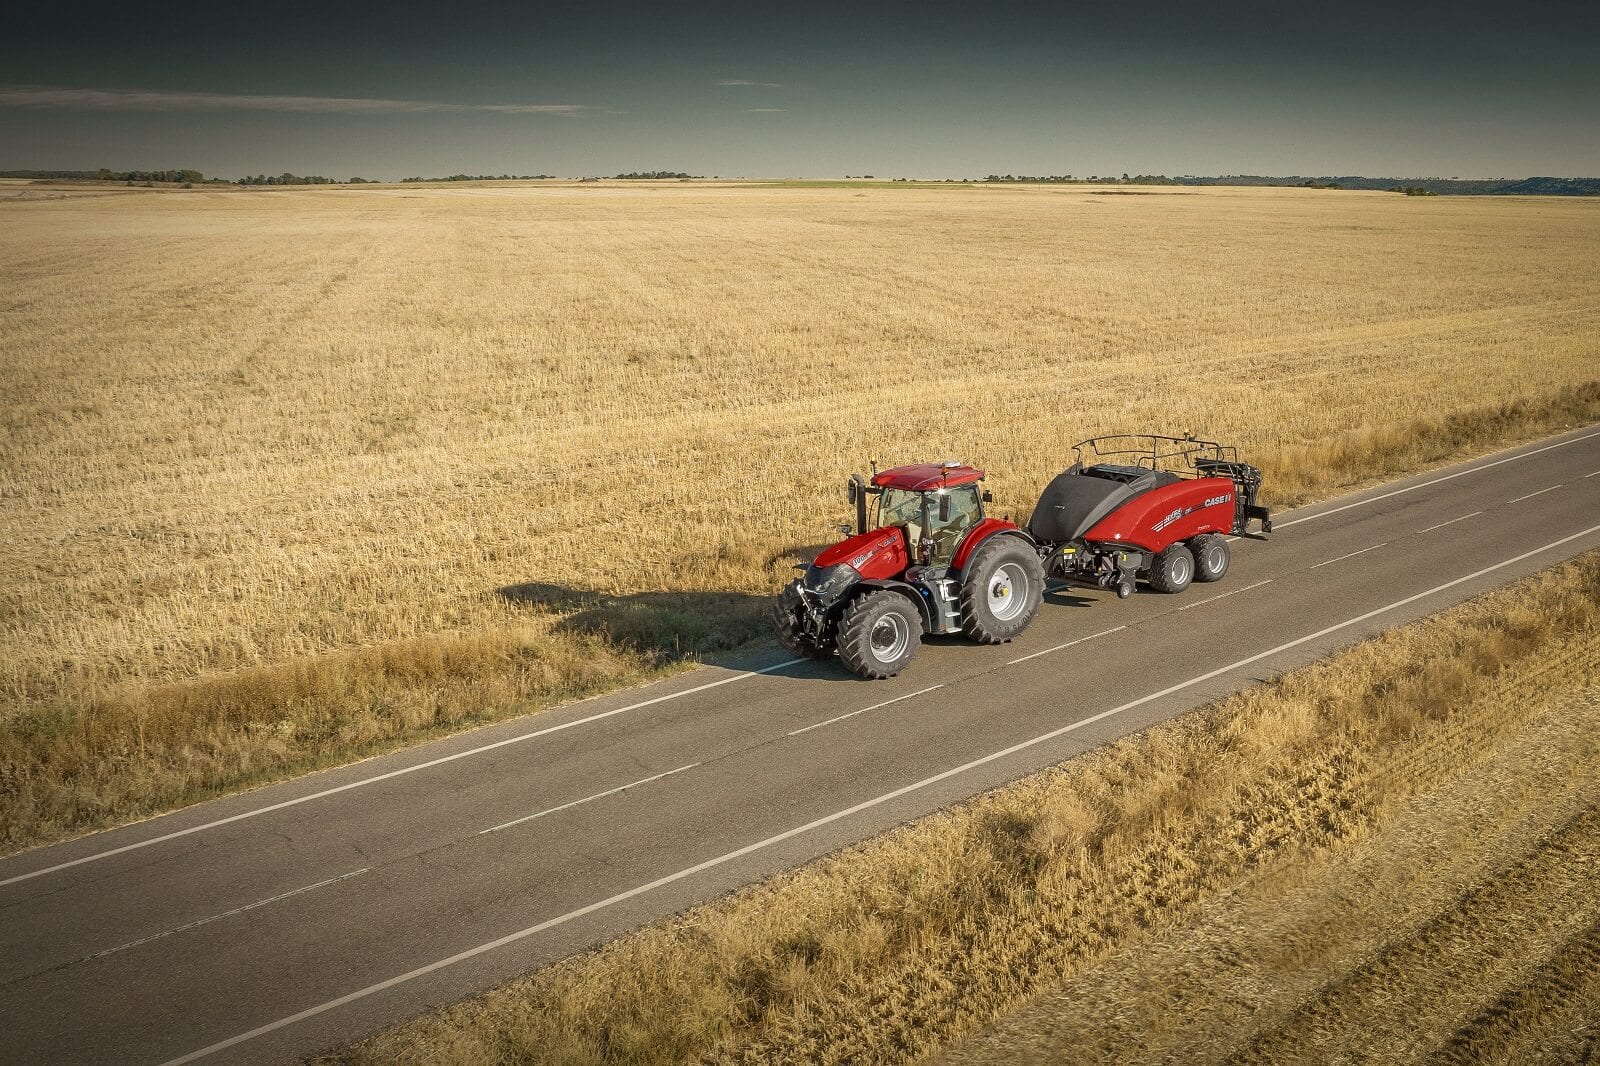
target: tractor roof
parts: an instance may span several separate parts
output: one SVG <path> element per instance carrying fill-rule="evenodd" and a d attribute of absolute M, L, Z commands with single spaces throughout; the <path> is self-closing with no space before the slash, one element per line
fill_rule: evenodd
<path fill-rule="evenodd" d="M 958 463 L 939 464 L 916 464 L 886 470 L 873 475 L 872 482 L 874 486 L 915 491 L 925 491 L 977 482 L 985 477 L 985 470 Z"/>

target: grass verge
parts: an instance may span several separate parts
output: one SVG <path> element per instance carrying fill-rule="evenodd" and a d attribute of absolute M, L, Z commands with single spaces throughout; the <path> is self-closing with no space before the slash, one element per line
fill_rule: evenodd
<path fill-rule="evenodd" d="M 711 590 L 534 603 L 528 623 L 468 634 L 432 635 L 183 683 L 122 689 L 82 702 L 63 699 L 26 706 L 0 719 L 0 851 L 10 851 L 399 747 L 467 726 L 500 720 L 573 698 L 632 684 L 710 652 L 740 649 L 768 637 L 765 597 Z M 1283 507 L 1600 419 L 1600 381 L 1562 389 L 1538 402 L 1518 401 L 1417 421 L 1397 429 L 1366 429 L 1262 459 L 1269 502 Z"/>
<path fill-rule="evenodd" d="M 1129 992 L 1106 998 L 1058 1043 L 1050 1018 L 1080 1022 L 1068 1008 L 967 1061 L 1109 1057 L 1150 1061 L 1202 1052 L 1272 1061 L 1312 1054 L 1334 1028 L 1353 1050 L 1375 1048 L 1371 1010 L 1401 1026 L 1417 1003 L 1435 1003 L 1426 1038 L 1458 1058 L 1478 1049 L 1538 1046 L 1534 1023 L 1557 1031 L 1592 1005 L 1595 902 L 1526 914 L 1490 947 L 1472 933 L 1518 915 L 1519 891 L 1560 904 L 1591 874 L 1600 814 L 1600 554 L 1593 553 L 1158 727 L 336 1052 L 327 1063 L 561 1063 L 909 1061 L 947 1048 L 1047 989 L 1091 985 L 1121 959 Z M 1232 939 L 1193 930 L 1264 930 L 1231 955 Z M 1500 977 L 1446 985 L 1464 967 Z M 1099 1043 L 1071 1043 L 1107 1022 Z M 1163 944 L 1189 947 L 1151 964 Z M 1149 1032 L 1172 1036 L 1170 1046 L 1149 1047 Z M 1540 1009 L 1512 1017 L 1529 996 Z"/>

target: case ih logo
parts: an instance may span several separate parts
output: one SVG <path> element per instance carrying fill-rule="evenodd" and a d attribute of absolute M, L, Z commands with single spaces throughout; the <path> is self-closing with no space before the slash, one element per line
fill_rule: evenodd
<path fill-rule="evenodd" d="M 1177 520 L 1199 509 L 1229 502 L 1233 499 L 1233 495 L 1229 493 L 1207 499 L 1199 506 L 1176 509 L 1158 522 L 1152 527 L 1154 531 L 1160 531 Z"/>

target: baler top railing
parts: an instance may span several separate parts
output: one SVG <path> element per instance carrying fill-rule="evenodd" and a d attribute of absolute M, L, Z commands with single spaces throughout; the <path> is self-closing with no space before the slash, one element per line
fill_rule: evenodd
<path fill-rule="evenodd" d="M 1201 440 L 1191 436 L 1175 437 L 1151 434 L 1118 434 L 1087 439 L 1072 446 L 1080 467 L 1090 466 L 1090 460 L 1107 459 L 1155 470 L 1169 470 L 1176 466 L 1182 471 L 1193 474 L 1198 472 L 1195 461 L 1198 457 L 1237 462 L 1237 448 L 1213 441 Z"/>

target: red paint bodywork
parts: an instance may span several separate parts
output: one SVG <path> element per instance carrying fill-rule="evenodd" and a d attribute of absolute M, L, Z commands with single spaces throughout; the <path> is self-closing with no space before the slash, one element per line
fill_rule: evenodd
<path fill-rule="evenodd" d="M 963 465 L 948 467 L 938 464 L 916 464 L 883 471 L 873 475 L 872 482 L 874 486 L 917 491 L 925 491 L 948 486 L 964 485 L 981 480 L 985 475 L 985 470 Z"/>
<path fill-rule="evenodd" d="M 967 561 L 978 546 L 992 536 L 1004 530 L 1018 530 L 1016 524 L 1010 521 L 990 517 L 986 517 L 972 527 L 963 538 L 958 546 L 950 567 L 956 571 L 962 570 Z"/>
<path fill-rule="evenodd" d="M 1205 477 L 1184 480 L 1146 492 L 1123 504 L 1089 529 L 1083 536 L 1084 541 L 1111 544 L 1127 544 L 1152 552 L 1159 552 L 1174 542 L 1183 541 L 1203 533 L 1229 533 L 1233 528 L 1236 486 L 1230 478 Z"/>
<path fill-rule="evenodd" d="M 904 530 L 900 527 L 883 527 L 865 533 L 857 534 L 827 548 L 816 557 L 813 564 L 822 568 L 843 563 L 851 565 L 866 579 L 888 579 L 901 577 L 910 562 Z"/>

